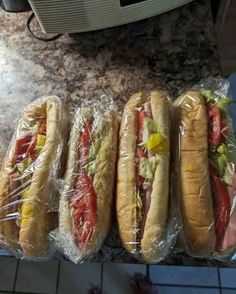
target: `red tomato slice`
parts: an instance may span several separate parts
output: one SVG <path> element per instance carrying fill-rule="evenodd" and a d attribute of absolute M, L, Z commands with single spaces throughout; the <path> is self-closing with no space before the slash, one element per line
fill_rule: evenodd
<path fill-rule="evenodd" d="M 143 106 L 140 111 L 138 113 L 138 128 L 141 129 L 142 128 L 146 115 L 145 117 L 145 112 Z"/>
<path fill-rule="evenodd" d="M 47 130 L 47 126 L 46 121 L 44 121 L 41 126 L 39 130 L 39 134 L 44 135 L 46 135 Z"/>
<path fill-rule="evenodd" d="M 216 147 L 220 144 L 221 136 L 221 119 L 220 110 L 215 105 L 208 103 L 207 106 L 208 124 L 208 142 L 211 148 L 212 147 Z"/>
<path fill-rule="evenodd" d="M 138 110 L 137 121 L 137 142 L 138 144 L 142 142 L 143 136 L 143 126 L 145 118 L 145 112 L 143 106 L 139 112 Z"/>
<path fill-rule="evenodd" d="M 88 123 L 85 123 L 83 132 L 82 132 L 80 140 L 82 145 L 88 145 L 90 140 L 91 132 L 92 124 L 90 122 L 86 122 Z"/>
<path fill-rule="evenodd" d="M 22 138 L 20 138 L 16 140 L 15 151 L 15 159 L 17 163 L 27 156 L 26 153 L 32 139 L 32 136 L 29 135 Z"/>
<path fill-rule="evenodd" d="M 91 239 L 93 232 L 95 226 L 97 221 L 97 214 L 96 195 L 94 189 L 90 180 L 88 176 L 84 174 L 78 175 L 75 185 L 75 189 L 76 193 L 73 197 L 78 198 L 72 203 L 73 211 L 73 219 L 75 227 L 74 237 L 77 245 L 82 247 Z"/>
<path fill-rule="evenodd" d="M 145 118 L 146 117 L 144 107 L 143 107 L 138 111 L 137 118 L 137 144 L 135 153 L 136 159 L 136 184 L 139 188 L 140 187 L 143 185 L 144 179 L 143 177 L 139 175 L 139 170 L 140 158 L 146 156 L 145 152 L 142 147 L 138 146 L 138 144 L 142 142 L 143 138 L 143 126 Z"/>
<path fill-rule="evenodd" d="M 35 157 L 35 150 L 37 142 L 37 134 L 34 135 L 34 137 L 33 135 L 29 146 L 26 152 L 26 156 L 28 157 L 28 156 L 32 158 L 34 161 Z"/>
<path fill-rule="evenodd" d="M 136 149 L 136 154 L 137 158 L 145 157 L 145 152 L 143 148 L 138 146 Z"/>
<path fill-rule="evenodd" d="M 89 149 L 91 137 L 91 133 L 92 125 L 90 122 L 87 122 L 84 127 L 84 129 L 82 133 L 81 132 L 80 143 L 80 150 L 79 154 L 81 166 L 82 166 L 87 162 L 89 154 Z"/>
<path fill-rule="evenodd" d="M 213 195 L 214 215 L 215 221 L 215 225 L 217 244 L 217 248 L 221 248 L 224 236 L 229 222 L 231 209 L 230 199 L 227 187 L 226 186 L 219 177 L 217 177 L 214 173 L 210 172 L 211 178 L 211 183 Z"/>
<path fill-rule="evenodd" d="M 136 177 L 136 184 L 138 187 L 142 187 L 142 186 L 144 182 L 144 178 L 141 176 L 137 174 Z"/>

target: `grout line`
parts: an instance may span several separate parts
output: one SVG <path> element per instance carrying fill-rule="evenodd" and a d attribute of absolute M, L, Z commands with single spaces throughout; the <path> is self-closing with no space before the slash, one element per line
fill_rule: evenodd
<path fill-rule="evenodd" d="M 104 268 L 104 264 L 102 261 L 101 266 L 101 270 L 100 285 L 101 293 L 103 294 L 103 274 Z"/>
<path fill-rule="evenodd" d="M 219 286 L 220 294 L 222 294 L 222 288 L 221 283 L 220 270 L 218 266 L 217 269 L 217 273 Z"/>
<path fill-rule="evenodd" d="M 21 291 L 15 292 L 5 290 L 1 290 L 0 289 L 1 293 L 12 294 L 12 293 L 17 294 L 44 294 L 46 293 L 42 293 L 38 292 L 40 293 L 36 292 L 38 293 L 32 292 L 26 292 L 28 293 L 24 292 L 19 292 Z"/>
<path fill-rule="evenodd" d="M 56 287 L 55 294 L 59 293 L 58 292 L 59 282 L 61 270 L 61 261 L 58 262 L 57 278 L 56 283 Z"/>
<path fill-rule="evenodd" d="M 15 275 L 13 287 L 13 294 L 15 291 L 16 285 L 18 274 L 19 265 L 19 261 L 17 258 L 17 261 Z"/>
<path fill-rule="evenodd" d="M 180 288 L 178 287 L 189 288 L 187 287 L 193 288 L 197 288 L 202 289 L 200 288 L 207 289 L 221 289 L 217 286 L 210 286 L 194 285 L 189 285 L 175 284 L 171 284 L 153 283 L 154 286 L 158 286 L 171 287 L 175 287 Z M 235 288 L 230 288 L 233 289 L 235 290 Z M 229 289 L 228 287 L 227 289 Z"/>
<path fill-rule="evenodd" d="M 150 270 L 149 265 L 146 265 L 146 275 L 149 280 L 150 280 Z"/>
<path fill-rule="evenodd" d="M 32 292 L 13 292 L 15 294 L 45 294 L 45 292 L 43 293 L 41 293 L 39 292 L 40 293 L 36 292 L 38 293 Z M 11 293 L 12 294 L 12 292 L 6 292 L 7 293 Z M 3 293 L 5 293 L 4 290 Z"/>

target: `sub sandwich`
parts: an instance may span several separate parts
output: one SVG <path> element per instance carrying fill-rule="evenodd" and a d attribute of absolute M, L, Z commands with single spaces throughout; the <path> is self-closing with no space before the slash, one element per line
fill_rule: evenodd
<path fill-rule="evenodd" d="M 235 143 L 232 136 L 232 123 L 226 106 L 229 102 L 229 99 L 220 97 L 209 90 L 204 90 L 200 91 L 188 91 L 180 97 L 174 102 L 174 110 L 175 124 L 179 130 L 177 128 L 179 146 L 178 163 L 178 177 L 181 206 L 185 241 L 189 251 L 195 255 L 205 256 L 217 253 L 223 254 L 232 251 L 236 246 L 236 180 L 235 157 Z"/>
<path fill-rule="evenodd" d="M 13 138 L 0 173 L 0 245 L 17 253 L 26 257 L 44 257 L 47 253 L 49 246 L 48 235 L 49 231 L 55 227 L 55 212 L 53 212 L 53 201 L 55 201 L 54 177 L 56 178 L 59 173 L 61 168 L 60 163 L 63 147 L 63 143 L 67 129 L 67 120 L 66 113 L 59 98 L 53 96 L 47 98 L 39 99 L 28 106 L 19 121 L 16 132 Z"/>
<path fill-rule="evenodd" d="M 64 188 L 62 192 L 60 203 L 59 232 L 60 245 L 65 255 L 76 263 L 82 260 L 86 257 L 99 250 L 109 230 L 111 221 L 111 213 L 114 187 L 115 167 L 117 154 L 118 120 L 116 113 L 110 109 L 101 109 L 95 105 L 88 107 L 84 106 L 78 109 L 75 115 L 74 124 L 71 133 L 69 148 L 68 159 L 64 180 Z"/>
<path fill-rule="evenodd" d="M 138 258 L 150 263 L 159 261 L 163 256 L 168 215 L 169 197 L 169 170 L 170 148 L 169 137 L 170 129 L 169 104 L 165 92 L 151 92 L 150 94 L 138 93 L 132 96 L 126 104 L 123 114 L 120 131 L 118 170 L 117 197 L 116 201 L 117 217 L 120 236 L 124 246 L 129 252 L 134 254 Z"/>

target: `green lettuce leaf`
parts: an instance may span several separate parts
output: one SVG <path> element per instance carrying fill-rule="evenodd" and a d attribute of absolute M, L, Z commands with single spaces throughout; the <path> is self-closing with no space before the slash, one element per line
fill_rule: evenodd
<path fill-rule="evenodd" d="M 139 173 L 142 177 L 146 179 L 153 180 L 156 168 L 157 162 L 157 161 L 154 155 L 151 159 L 148 159 L 144 157 L 141 157 L 140 160 Z"/>

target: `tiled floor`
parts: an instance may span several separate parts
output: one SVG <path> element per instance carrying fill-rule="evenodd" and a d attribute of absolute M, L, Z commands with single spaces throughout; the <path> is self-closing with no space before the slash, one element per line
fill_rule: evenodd
<path fill-rule="evenodd" d="M 129 283 L 129 278 L 138 272 L 144 274 L 148 273 L 159 294 L 236 294 L 236 269 L 224 268 L 206 268 L 163 266 L 149 266 L 148 268 L 144 265 L 124 264 L 106 263 L 108 264 L 90 263 L 86 263 L 79 265 L 74 265 L 73 263 L 65 261 L 61 262 L 56 261 L 52 261 L 44 263 L 39 263 L 20 261 L 10 257 L 0 257 L 0 294 L 5 293 L 14 293 L 61 294 L 87 294 L 89 289 L 94 286 L 101 288 L 103 294 L 131 294 Z"/>

